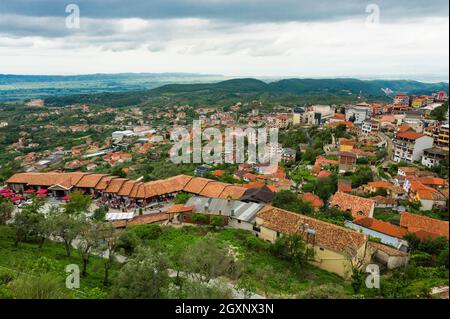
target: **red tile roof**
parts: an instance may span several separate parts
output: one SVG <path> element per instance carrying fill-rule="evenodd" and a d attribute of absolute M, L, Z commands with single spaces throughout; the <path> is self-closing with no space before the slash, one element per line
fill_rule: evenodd
<path fill-rule="evenodd" d="M 331 176 L 331 172 L 329 171 L 320 171 L 317 176 L 319 178 L 325 178 Z"/>
<path fill-rule="evenodd" d="M 402 138 L 410 140 L 415 140 L 424 136 L 426 136 L 422 134 L 414 131 L 409 131 L 405 132 L 397 133 L 396 136 Z"/>
<path fill-rule="evenodd" d="M 367 236 L 358 232 L 306 216 L 284 210 L 270 206 L 266 206 L 257 213 L 257 217 L 263 220 L 262 226 L 277 232 L 284 234 L 297 234 L 305 236 L 305 229 L 308 228 L 315 231 L 315 245 L 335 251 L 341 254 L 346 252 L 351 253 L 363 246 L 367 240 Z"/>
<path fill-rule="evenodd" d="M 305 201 L 311 204 L 311 206 L 315 208 L 319 208 L 323 206 L 324 204 L 323 200 L 319 197 L 318 196 L 311 193 L 304 193 L 301 198 Z"/>
<path fill-rule="evenodd" d="M 353 223 L 361 226 L 390 236 L 398 238 L 402 238 L 407 233 L 407 229 L 402 227 L 397 226 L 390 223 L 375 219 L 376 218 L 363 217 L 353 219 Z"/>
<path fill-rule="evenodd" d="M 347 211 L 351 212 L 352 216 L 355 218 L 359 216 L 371 217 L 370 214 L 373 213 L 374 204 L 373 200 L 361 197 L 356 196 L 341 192 L 336 192 L 330 200 L 330 206 L 337 206 L 340 210 Z"/>
<path fill-rule="evenodd" d="M 406 212 L 402 212 L 400 220 L 400 226 L 407 228 L 409 232 L 413 233 L 417 233 L 424 232 L 429 233 L 431 237 L 445 236 L 449 240 L 449 222 L 436 219 L 416 214 Z"/>

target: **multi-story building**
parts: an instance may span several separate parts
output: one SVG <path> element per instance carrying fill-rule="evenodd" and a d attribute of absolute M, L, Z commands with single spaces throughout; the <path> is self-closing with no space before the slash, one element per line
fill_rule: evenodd
<path fill-rule="evenodd" d="M 313 105 L 308 107 L 302 112 L 298 112 L 299 116 L 294 113 L 295 121 L 297 121 L 299 118 L 301 123 L 304 123 L 313 125 L 317 125 L 321 124 L 325 120 L 330 120 L 334 115 L 334 111 L 331 106 L 327 105 Z"/>
<path fill-rule="evenodd" d="M 371 109 L 369 106 L 357 105 L 346 109 L 346 115 L 345 113 L 346 119 L 347 121 L 351 121 L 355 124 L 362 124 L 365 120 L 370 118 Z"/>
<path fill-rule="evenodd" d="M 372 120 L 365 120 L 362 124 L 362 125 L 361 129 L 363 134 L 366 135 L 370 134 L 370 133 L 379 131 L 380 127 L 380 123 L 376 121 Z"/>
<path fill-rule="evenodd" d="M 448 100 L 448 97 L 447 92 L 443 91 L 440 91 L 433 94 L 433 95 L 436 101 L 444 101 Z"/>
<path fill-rule="evenodd" d="M 393 104 L 396 105 L 409 106 L 410 99 L 408 95 L 403 93 L 399 93 L 394 97 Z"/>
<path fill-rule="evenodd" d="M 412 100 L 411 105 L 413 108 L 419 108 L 424 106 L 427 105 L 428 99 L 428 97 L 423 95 L 420 96 L 416 97 L 415 96 Z"/>
<path fill-rule="evenodd" d="M 444 125 L 440 125 L 430 126 L 424 129 L 424 134 L 433 138 L 435 145 L 446 148 L 448 149 L 449 145 L 449 124 L 442 124 Z"/>
<path fill-rule="evenodd" d="M 434 165 L 438 165 L 441 161 L 442 162 L 449 158 L 449 153 L 448 149 L 439 148 L 437 147 L 432 147 L 434 148 L 425 149 L 423 155 L 422 154 L 421 164 L 430 168 L 434 166 Z"/>
<path fill-rule="evenodd" d="M 349 172 L 354 172 L 356 167 L 356 160 L 357 158 L 355 153 L 351 152 L 339 152 L 339 171 L 340 173 Z"/>
<path fill-rule="evenodd" d="M 287 128 L 291 122 L 290 116 L 287 114 L 277 114 L 274 116 L 268 116 L 266 119 L 268 125 L 272 127 L 283 128 Z"/>
<path fill-rule="evenodd" d="M 431 148 L 433 145 L 433 138 L 414 131 L 398 132 L 393 142 L 394 146 L 394 151 L 393 160 L 397 162 L 405 161 L 406 162 L 411 162 L 420 161 L 425 149 Z"/>
<path fill-rule="evenodd" d="M 294 107 L 292 111 L 293 115 L 293 125 L 297 125 L 301 123 L 302 121 L 302 117 L 305 112 L 304 108 L 300 107 L 296 106 L 298 107 Z"/>
<path fill-rule="evenodd" d="M 294 162 L 296 157 L 296 152 L 294 149 L 288 148 L 283 148 L 281 154 L 281 160 L 284 162 Z"/>

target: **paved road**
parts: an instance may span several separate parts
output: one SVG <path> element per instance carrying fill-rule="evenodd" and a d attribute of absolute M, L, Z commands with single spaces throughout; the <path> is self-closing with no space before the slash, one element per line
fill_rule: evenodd
<path fill-rule="evenodd" d="M 380 132 L 378 132 L 378 136 L 386 143 L 387 156 L 387 160 L 384 161 L 383 166 L 383 167 L 387 167 L 388 164 L 393 163 L 395 163 L 392 161 L 393 157 L 393 152 L 394 148 L 392 140 L 386 135 L 384 133 Z"/>

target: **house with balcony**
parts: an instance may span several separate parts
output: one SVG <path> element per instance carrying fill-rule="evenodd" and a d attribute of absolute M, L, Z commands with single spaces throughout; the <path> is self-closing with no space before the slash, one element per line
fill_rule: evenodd
<path fill-rule="evenodd" d="M 396 162 L 416 162 L 421 160 L 423 154 L 425 149 L 430 149 L 433 145 L 433 138 L 417 132 L 413 131 L 409 131 L 405 132 L 398 132 L 393 142 L 394 146 L 394 151 L 393 160 Z"/>
<path fill-rule="evenodd" d="M 439 148 L 437 147 L 432 147 L 434 148 L 425 149 L 423 155 L 422 154 L 421 164 L 430 168 L 441 163 L 442 163 L 449 158 L 449 153 L 448 149 Z"/>
<path fill-rule="evenodd" d="M 430 126 L 424 129 L 424 134 L 433 138 L 434 142 L 435 145 L 438 146 L 443 147 L 448 149 L 449 147 L 449 124 L 442 124 L 444 125 L 440 125 Z"/>
<path fill-rule="evenodd" d="M 373 132 L 378 132 L 380 128 L 380 123 L 376 121 L 372 120 L 365 120 L 362 124 L 361 130 L 364 135 L 367 135 L 372 133 Z"/>

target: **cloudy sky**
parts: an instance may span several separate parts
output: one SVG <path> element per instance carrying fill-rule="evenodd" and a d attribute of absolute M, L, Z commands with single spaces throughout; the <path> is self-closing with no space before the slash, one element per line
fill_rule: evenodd
<path fill-rule="evenodd" d="M 424 78 L 448 80 L 449 38 L 449 4 L 448 0 L 257 0 L 26 0 L 0 0 L 0 73 L 27 74 L 74 74 L 128 72 L 187 72 L 241 76 L 331 77 L 339 76 Z M 66 6 L 72 3 L 78 5 L 80 16 L 79 28 L 74 28 L 73 12 L 66 13 Z"/>

